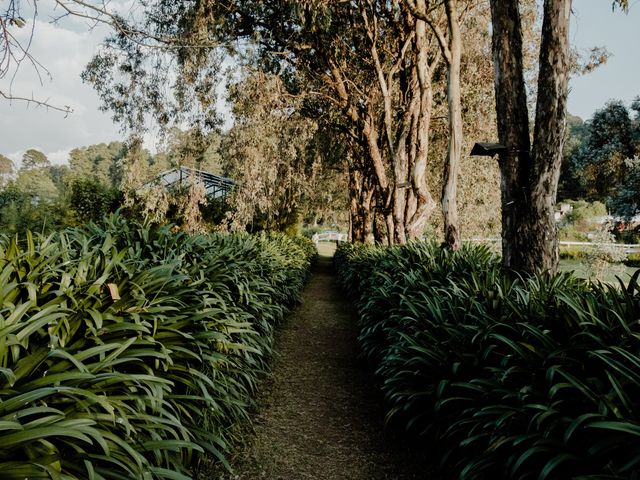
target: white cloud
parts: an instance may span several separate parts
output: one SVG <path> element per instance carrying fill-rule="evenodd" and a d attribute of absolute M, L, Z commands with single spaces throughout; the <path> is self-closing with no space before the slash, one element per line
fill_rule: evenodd
<path fill-rule="evenodd" d="M 68 160 L 71 149 L 63 149 L 55 151 L 46 153 L 47 157 L 51 163 L 55 165 L 59 165 L 68 164 Z"/>

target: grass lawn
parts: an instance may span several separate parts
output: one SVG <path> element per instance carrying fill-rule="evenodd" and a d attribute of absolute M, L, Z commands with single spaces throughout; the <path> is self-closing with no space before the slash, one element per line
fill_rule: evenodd
<path fill-rule="evenodd" d="M 334 241 L 328 242 L 322 241 L 324 242 L 319 242 L 317 245 L 317 250 L 318 248 L 319 255 L 323 256 L 332 257 L 335 252 L 336 248 L 336 244 Z"/>
<path fill-rule="evenodd" d="M 604 282 L 618 284 L 616 277 L 618 277 L 627 283 L 632 275 L 636 272 L 637 268 L 633 267 L 628 267 L 621 264 L 611 264 L 606 268 L 602 272 L 599 276 L 592 276 L 593 274 L 589 269 L 588 265 L 578 260 L 562 259 L 560 262 L 559 271 L 571 271 L 577 276 L 581 278 L 590 278 L 594 280 L 599 280 Z"/>

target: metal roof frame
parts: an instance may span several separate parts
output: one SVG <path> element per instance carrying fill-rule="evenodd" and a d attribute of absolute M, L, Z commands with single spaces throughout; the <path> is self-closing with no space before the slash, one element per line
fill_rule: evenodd
<path fill-rule="evenodd" d="M 158 176 L 156 181 L 162 185 L 166 189 L 171 189 L 177 185 L 184 186 L 189 186 L 190 179 L 194 178 L 203 184 L 208 196 L 215 198 L 226 197 L 236 183 L 233 180 L 227 177 L 220 176 L 204 171 L 184 166 L 181 166 L 165 171 Z"/>

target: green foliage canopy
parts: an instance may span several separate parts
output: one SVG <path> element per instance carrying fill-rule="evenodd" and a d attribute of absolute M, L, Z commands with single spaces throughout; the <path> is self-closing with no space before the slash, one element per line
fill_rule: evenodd
<path fill-rule="evenodd" d="M 12 174 L 14 169 L 14 166 L 12 160 L 5 156 L 1 154 L 0 155 L 0 175 L 5 175 Z"/>
<path fill-rule="evenodd" d="M 69 205 L 78 215 L 83 222 L 94 221 L 98 220 L 107 214 L 116 210 L 120 203 L 119 190 L 108 186 L 94 178 L 74 178 L 70 185 Z"/>
<path fill-rule="evenodd" d="M 23 155 L 22 160 L 22 169 L 33 169 L 44 168 L 50 165 L 50 163 L 48 159 L 44 153 L 38 150 L 34 149 L 27 149 Z"/>
<path fill-rule="evenodd" d="M 632 104 L 632 110 L 636 110 L 635 119 L 622 101 L 610 101 L 603 108 L 596 111 L 591 119 L 583 124 L 575 116 L 569 120 L 570 129 L 565 152 L 564 166 L 561 181 L 560 198 L 583 198 L 608 202 L 617 196 L 620 188 L 628 176 L 628 159 L 632 159 L 640 150 L 640 123 L 638 113 L 638 100 Z"/>
<path fill-rule="evenodd" d="M 106 185 L 113 187 L 120 187 L 123 179 L 123 171 L 124 169 L 123 160 L 127 153 L 127 147 L 125 143 L 121 142 L 111 142 L 108 144 L 103 143 L 74 149 L 69 153 L 69 166 L 75 177 L 86 178 L 96 178 Z"/>

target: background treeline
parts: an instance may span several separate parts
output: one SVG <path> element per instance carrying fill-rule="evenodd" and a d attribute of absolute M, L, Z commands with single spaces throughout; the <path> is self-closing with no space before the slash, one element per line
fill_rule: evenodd
<path fill-rule="evenodd" d="M 638 214 L 640 205 L 640 96 L 628 108 L 622 101 L 612 100 L 594 113 L 591 119 L 583 122 L 579 117 L 568 116 L 568 136 L 564 151 L 564 158 L 558 194 L 558 200 L 572 199 L 576 200 L 580 199 L 592 202 L 598 201 L 604 204 L 613 215 L 629 218 Z"/>
<path fill-rule="evenodd" d="M 251 98 L 257 91 L 254 81 L 234 90 L 237 124 L 227 132 L 171 129 L 162 139 L 161 147 L 155 155 L 145 149 L 138 138 L 72 149 L 66 164 L 53 165 L 44 153 L 32 148 L 25 152 L 18 168 L 9 158 L 0 154 L 0 230 L 4 233 L 22 233 L 28 230 L 47 232 L 97 219 L 120 208 L 125 215 L 137 218 L 151 218 L 161 222 L 171 222 L 191 230 L 223 229 L 256 231 L 267 230 L 298 232 L 303 222 L 310 225 L 345 226 L 346 184 L 340 165 L 323 166 L 319 157 L 338 154 L 322 152 L 322 134 L 314 123 L 297 115 L 281 118 L 277 92 L 257 103 Z M 155 181 L 162 172 L 181 166 L 189 167 L 219 175 L 232 177 L 236 185 L 227 200 L 212 198 L 195 188 L 177 187 L 168 191 Z"/>
<path fill-rule="evenodd" d="M 24 232 L 28 229 L 36 231 L 52 231 L 63 227 L 79 225 L 87 221 L 98 219 L 124 205 L 126 195 L 130 197 L 145 184 L 154 180 L 158 174 L 175 166 L 184 165 L 221 174 L 218 150 L 220 138 L 214 133 L 205 137 L 194 131 L 183 131 L 175 129 L 170 132 L 162 149 L 157 154 L 152 154 L 141 146 L 141 142 L 135 138 L 125 142 L 115 142 L 92 145 L 71 150 L 67 163 L 53 166 L 44 153 L 31 148 L 24 153 L 18 169 L 6 156 L 0 156 L 2 187 L 0 194 L 0 227 L 4 233 Z M 136 202 L 130 202 L 132 208 Z"/>
<path fill-rule="evenodd" d="M 43 153 L 33 149 L 25 151 L 19 169 L 6 156 L 0 155 L 0 228 L 3 232 L 48 231 L 97 219 L 120 208 L 126 213 L 148 215 L 182 225 L 193 222 L 185 213 L 191 203 L 196 205 L 198 226 L 210 229 L 299 231 L 301 227 L 348 229 L 348 173 L 344 162 L 350 158 L 348 146 L 333 135 L 325 120 L 313 121 L 306 116 L 304 101 L 287 96 L 280 78 L 258 72 L 247 73 L 228 89 L 235 122 L 228 132 L 216 130 L 206 134 L 196 128 L 184 131 L 173 127 L 166 135 L 160 149 L 154 154 L 143 148 L 139 139 L 77 148 L 70 152 L 68 164 L 52 165 Z M 581 240 L 594 228 L 585 217 L 607 214 L 629 218 L 637 214 L 640 203 L 640 98 L 627 107 L 621 101 L 611 101 L 586 121 L 570 116 L 558 197 L 559 202 L 572 201 L 577 210 L 562 221 L 560 234 L 563 238 Z M 464 237 L 489 237 L 498 235 L 500 227 L 498 168 L 493 159 L 468 156 L 469 142 L 462 157 L 459 196 Z M 237 185 L 226 203 L 203 197 L 191 199 L 189 191 L 176 190 L 169 195 L 153 188 L 145 188 L 163 171 L 182 165 L 233 178 Z M 432 140 L 432 178 L 437 179 L 446 151 L 447 133 L 441 128 L 435 128 Z M 468 130 L 469 141 L 493 139 L 492 128 L 486 125 Z M 442 217 L 435 212 L 425 230 L 436 235 L 441 231 Z M 432 184 L 435 191 L 443 186 L 437 181 Z"/>

